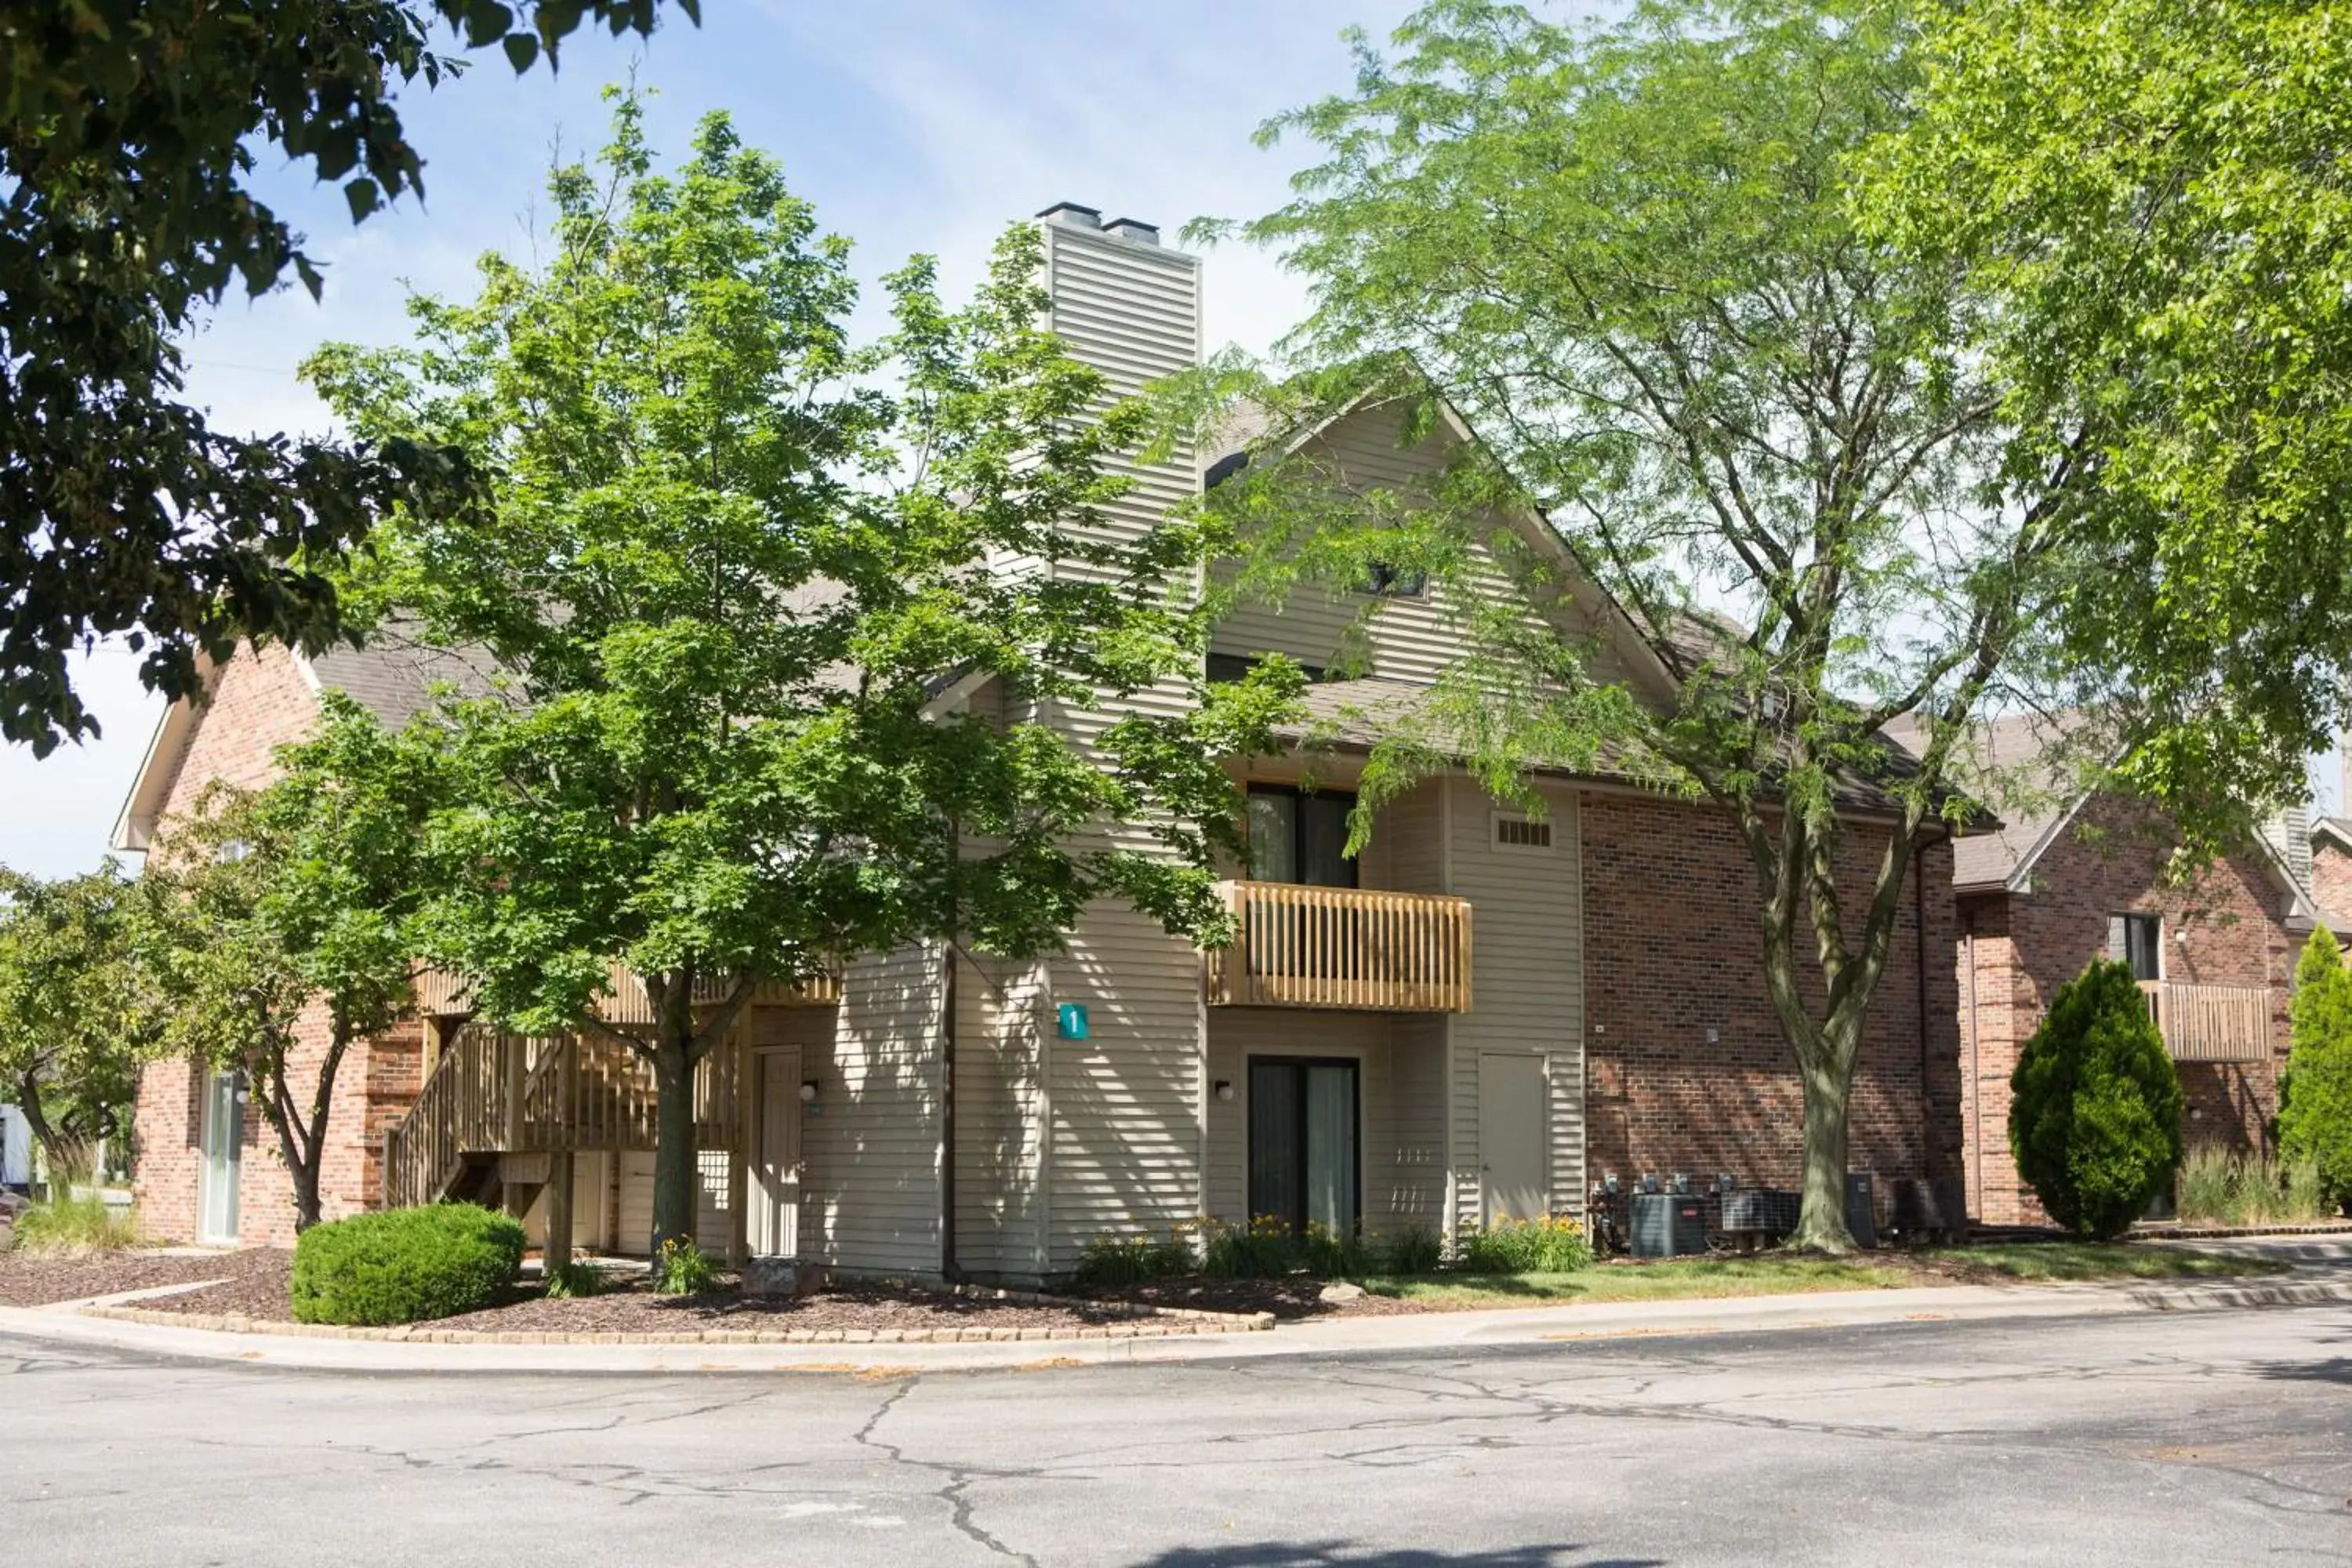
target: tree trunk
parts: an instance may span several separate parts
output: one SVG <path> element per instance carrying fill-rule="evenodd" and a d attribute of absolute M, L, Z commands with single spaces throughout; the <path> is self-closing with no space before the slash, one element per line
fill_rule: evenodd
<path fill-rule="evenodd" d="M 693 1068 L 685 1042 L 666 1038 L 653 1047 L 656 1095 L 656 1142 L 654 1175 L 652 1254 L 658 1260 L 665 1241 L 691 1242 L 694 1238 L 698 1173 L 693 1098 Z"/>
<path fill-rule="evenodd" d="M 68 1192 L 89 1160 L 89 1151 L 66 1131 L 52 1124 L 47 1119 L 36 1079 L 27 1073 L 15 1089 L 16 1105 L 43 1152 L 52 1192 Z"/>
<path fill-rule="evenodd" d="M 1789 1240 L 1792 1247 L 1842 1255 L 1853 1251 L 1855 1246 L 1844 1215 L 1844 1193 L 1849 1148 L 1849 1096 L 1852 1074 L 1852 1053 L 1830 1050 L 1825 1043 L 1818 1058 L 1805 1062 L 1801 1068 L 1803 1095 L 1803 1126 L 1801 1208 L 1797 1230 Z"/>

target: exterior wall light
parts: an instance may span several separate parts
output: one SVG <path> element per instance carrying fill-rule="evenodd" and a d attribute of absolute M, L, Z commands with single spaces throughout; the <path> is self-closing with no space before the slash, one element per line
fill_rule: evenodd
<path fill-rule="evenodd" d="M 819 1082 L 815 1079 L 806 1079 L 800 1085 L 799 1097 L 803 1104 L 814 1104 L 819 1098 Z"/>
<path fill-rule="evenodd" d="M 1234 1098 L 1234 1086 L 1232 1080 L 1215 1080 L 1213 1090 L 1216 1099 L 1223 1102 L 1231 1102 Z"/>

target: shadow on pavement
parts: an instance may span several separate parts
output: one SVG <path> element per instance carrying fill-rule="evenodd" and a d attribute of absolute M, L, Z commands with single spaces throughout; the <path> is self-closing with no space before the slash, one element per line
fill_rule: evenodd
<path fill-rule="evenodd" d="M 1137 1562 L 1131 1568 L 1664 1568 L 1662 1558 L 1584 1557 L 1585 1547 L 1570 1544 L 1513 1547 L 1484 1552 L 1456 1552 L 1418 1548 L 1365 1550 L 1345 1542 L 1265 1542 L 1180 1548 Z"/>

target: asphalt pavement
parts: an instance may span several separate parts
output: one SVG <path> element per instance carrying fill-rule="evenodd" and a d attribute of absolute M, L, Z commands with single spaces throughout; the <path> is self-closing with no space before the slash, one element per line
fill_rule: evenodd
<path fill-rule="evenodd" d="M 111 1349 L 0 1338 L 0 1562 L 110 1567 L 351 1563 L 1006 1564 L 1280 1568 L 1622 1568 L 1648 1564 L 2352 1563 L 2352 1309 L 2334 1305 L 2098 1318 L 1914 1322 L 1176 1364 L 850 1375 L 367 1374 L 166 1361 Z"/>

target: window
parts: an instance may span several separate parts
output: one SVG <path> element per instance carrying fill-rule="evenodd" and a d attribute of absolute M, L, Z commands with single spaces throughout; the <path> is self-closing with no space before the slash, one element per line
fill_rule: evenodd
<path fill-rule="evenodd" d="M 1494 843 L 1497 848 L 1549 851 L 1553 846 L 1552 825 L 1549 820 L 1532 820 L 1522 813 L 1496 812 L 1494 817 Z"/>
<path fill-rule="evenodd" d="M 1297 1236 L 1311 1222 L 1341 1236 L 1354 1233 L 1360 1206 L 1358 1063 L 1348 1058 L 1253 1058 L 1249 1064 L 1249 1215 L 1272 1215 Z"/>
<path fill-rule="evenodd" d="M 1263 659 L 1263 655 L 1240 655 L 1225 653 L 1211 653 L 1206 657 L 1205 672 L 1207 680 L 1213 684 L 1243 680 Z M 1298 663 L 1307 680 L 1311 683 L 1322 681 L 1326 673 L 1322 667 L 1294 660 Z"/>
<path fill-rule="evenodd" d="M 1403 570 L 1387 563 L 1372 562 L 1368 568 L 1366 592 L 1381 596 L 1419 597 L 1425 592 L 1426 574 Z"/>
<path fill-rule="evenodd" d="M 2156 915 L 2133 913 L 2112 915 L 2109 919 L 2107 957 L 2128 963 L 2136 980 L 2155 981 L 2161 978 L 2160 919 Z"/>
<path fill-rule="evenodd" d="M 1349 888 L 1359 885 L 1357 862 L 1345 854 L 1349 815 L 1356 803 L 1354 795 L 1328 791 L 1307 793 L 1292 785 L 1251 785 L 1246 805 L 1251 876 L 1257 880 Z"/>

